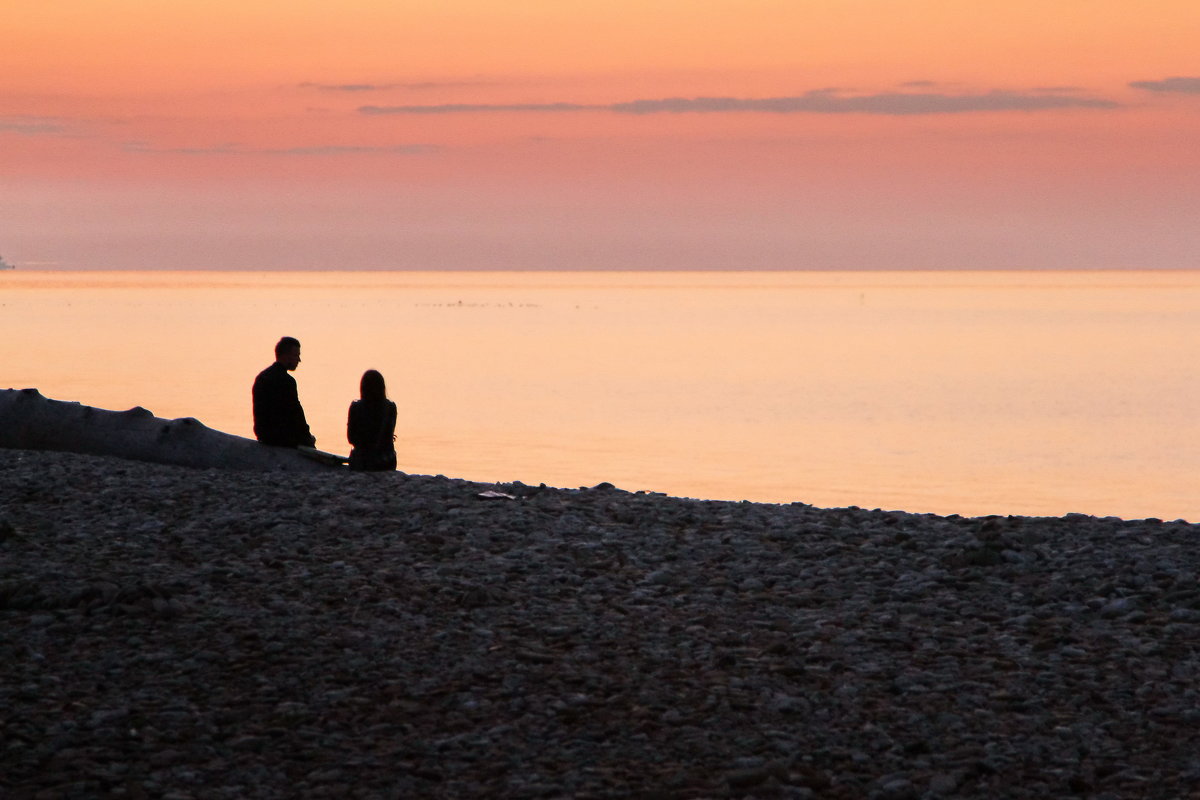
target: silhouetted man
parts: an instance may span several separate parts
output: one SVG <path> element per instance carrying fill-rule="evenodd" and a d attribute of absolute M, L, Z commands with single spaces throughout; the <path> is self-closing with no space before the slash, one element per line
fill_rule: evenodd
<path fill-rule="evenodd" d="M 294 447 L 301 445 L 314 446 L 316 440 L 311 434 L 298 397 L 296 381 L 288 372 L 295 370 L 301 361 L 299 340 L 291 337 L 282 337 L 275 347 L 275 362 L 257 375 L 252 388 L 254 431 L 259 442 L 275 446 Z"/>

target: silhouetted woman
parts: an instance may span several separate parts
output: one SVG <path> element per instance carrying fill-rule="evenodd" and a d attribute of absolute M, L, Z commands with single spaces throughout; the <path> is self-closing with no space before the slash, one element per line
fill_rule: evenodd
<path fill-rule="evenodd" d="M 387 399 L 384 378 L 377 370 L 368 370 L 363 374 L 360 384 L 360 399 L 352 402 L 349 409 L 347 432 L 348 440 L 353 447 L 349 457 L 349 467 L 354 470 L 375 471 L 395 470 L 397 461 L 394 444 L 394 433 L 397 417 L 397 411 L 395 403 Z"/>

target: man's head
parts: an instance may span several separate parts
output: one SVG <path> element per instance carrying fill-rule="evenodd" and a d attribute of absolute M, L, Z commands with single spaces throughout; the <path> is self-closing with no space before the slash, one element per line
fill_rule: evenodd
<path fill-rule="evenodd" d="M 301 361 L 300 354 L 300 342 L 293 337 L 285 336 L 279 340 L 275 347 L 275 354 L 276 362 L 283 365 L 289 371 L 295 370 Z"/>

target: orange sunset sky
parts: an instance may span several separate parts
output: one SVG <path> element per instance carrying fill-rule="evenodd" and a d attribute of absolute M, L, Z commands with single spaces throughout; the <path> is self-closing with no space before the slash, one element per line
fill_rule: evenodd
<path fill-rule="evenodd" d="M 998 3 L 949 0 L 405 0 L 171 0 L 3 0 L 0 11 L 0 254 L 21 268 L 474 269 L 789 269 L 1200 268 L 1200 4 L 1193 0 L 1007 0 Z"/>

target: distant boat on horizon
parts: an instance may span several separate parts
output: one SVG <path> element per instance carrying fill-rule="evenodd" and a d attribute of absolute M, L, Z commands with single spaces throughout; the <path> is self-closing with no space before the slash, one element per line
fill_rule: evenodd
<path fill-rule="evenodd" d="M 6 262 L 2 256 L 0 256 L 0 270 L 11 269 L 15 269 L 15 266 Z"/>

